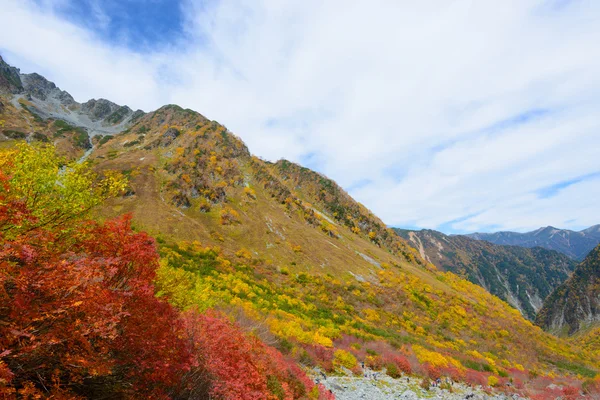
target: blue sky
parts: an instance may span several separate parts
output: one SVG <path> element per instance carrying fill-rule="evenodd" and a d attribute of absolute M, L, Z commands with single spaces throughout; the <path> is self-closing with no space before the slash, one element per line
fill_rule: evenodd
<path fill-rule="evenodd" d="M 0 0 L 5 17 L 0 28 L 0 54 L 26 72 L 40 72 L 81 101 L 101 97 L 148 111 L 171 102 L 221 122 L 243 139 L 254 154 L 270 160 L 286 158 L 327 174 L 391 226 L 430 228 L 452 233 L 499 230 L 529 231 L 547 225 L 578 230 L 600 222 L 600 160 L 600 46 L 600 2 L 581 0 L 543 0 L 394 2 L 380 1 L 350 3 L 341 1 L 211 0 Z"/>
<path fill-rule="evenodd" d="M 176 0 L 78 0 L 76 1 L 57 2 L 54 11 L 60 18 L 83 27 L 92 31 L 103 40 L 116 45 L 121 45 L 137 52 L 151 52 L 157 48 L 174 45 L 181 42 L 184 35 L 183 26 L 183 16 L 180 2 Z M 37 0 L 38 7 L 44 7 L 44 1 Z"/>

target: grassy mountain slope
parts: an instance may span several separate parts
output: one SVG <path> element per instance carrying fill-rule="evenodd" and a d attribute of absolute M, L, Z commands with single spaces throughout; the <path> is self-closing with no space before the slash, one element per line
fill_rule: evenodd
<path fill-rule="evenodd" d="M 138 226 L 160 236 L 163 242 L 164 272 L 163 292 L 175 299 L 181 307 L 209 305 L 235 309 L 267 324 L 271 332 L 291 343 L 295 352 L 310 351 L 302 346 L 317 344 L 351 350 L 354 342 L 363 349 L 383 342 L 401 349 L 405 345 L 435 352 L 435 356 L 420 350 L 409 354 L 425 363 L 428 358 L 445 357 L 439 365 L 458 365 L 500 371 L 523 368 L 551 371 L 553 363 L 586 363 L 586 357 L 569 344 L 546 334 L 521 317 L 517 311 L 482 289 L 451 274 L 440 273 L 368 211 L 327 178 L 289 162 L 269 163 L 251 156 L 243 144 L 222 126 L 188 110 L 167 106 L 145 116 L 127 131 L 99 145 L 90 158 L 100 168 L 120 168 L 131 180 L 130 196 L 114 201 L 100 213 L 105 216 L 131 211 Z"/>
<path fill-rule="evenodd" d="M 161 294 L 180 307 L 214 307 L 226 310 L 267 342 L 271 341 L 302 363 L 319 365 L 329 370 L 341 364 L 353 369 L 357 358 L 379 368 L 390 355 L 406 357 L 416 372 L 434 375 L 436 370 L 486 385 L 489 375 L 506 381 L 511 377 L 523 387 L 536 391 L 541 378 L 572 383 L 575 376 L 595 376 L 598 358 L 582 351 L 577 344 L 553 337 L 530 323 L 505 302 L 452 273 L 439 272 L 414 249 L 332 181 L 315 172 L 286 161 L 270 163 L 251 156 L 244 144 L 223 126 L 195 112 L 171 105 L 141 116 L 119 135 L 91 137 L 94 148 L 88 159 L 97 170 L 117 169 L 130 179 L 126 195 L 109 201 L 95 211 L 99 219 L 131 212 L 136 229 L 148 231 L 161 242 L 162 265 L 157 282 Z M 75 146 L 71 133 L 56 138 L 57 121 L 33 116 L 36 112 L 11 104 L 11 98 L 0 98 L 7 107 L 0 119 L 12 127 L 21 127 L 30 141 L 37 131 L 70 157 L 79 157 L 84 150 Z M 2 146 L 11 146 L 21 138 L 6 138 Z"/>
<path fill-rule="evenodd" d="M 511 304 L 529 319 L 533 320 L 543 301 L 554 289 L 569 277 L 576 264 L 572 259 L 558 252 L 541 248 L 526 248 L 515 246 L 499 246 L 486 241 L 479 241 L 463 236 L 449 236 L 437 231 L 429 230 L 414 231 L 395 229 L 399 235 L 409 241 L 421 252 L 422 256 L 442 270 L 452 272 L 478 285 Z"/>
<path fill-rule="evenodd" d="M 546 300 L 536 319 L 537 323 L 546 329 L 554 331 L 562 331 L 571 334 L 577 331 L 600 323 L 600 245 L 591 252 L 582 263 L 577 266 L 572 276 L 563 284 L 556 289 Z"/>

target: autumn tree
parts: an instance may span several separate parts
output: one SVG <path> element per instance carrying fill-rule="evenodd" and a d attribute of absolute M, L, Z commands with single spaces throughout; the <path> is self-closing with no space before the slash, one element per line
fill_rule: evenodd
<path fill-rule="evenodd" d="M 10 223 L 10 218 L 5 218 L 0 224 L 0 230 L 6 238 L 37 228 L 58 229 L 65 230 L 70 222 L 84 217 L 89 210 L 109 197 L 114 196 L 126 188 L 126 181 L 120 172 L 106 171 L 102 177 L 93 172 L 86 163 L 70 162 L 57 155 L 53 146 L 33 146 L 26 144 L 19 144 L 17 149 L 0 153 L 0 168 L 6 180 L 5 195 L 10 188 L 11 207 L 0 201 L 5 216 L 12 214 L 19 219 L 19 223 Z M 18 214 L 27 209 L 27 218 L 20 218 Z"/>
<path fill-rule="evenodd" d="M 0 375 L 0 396 L 72 398 L 76 395 L 87 397 L 165 397 L 177 381 L 177 372 L 190 368 L 189 348 L 183 337 L 183 325 L 170 305 L 155 298 L 152 284 L 159 259 L 153 239 L 146 234 L 132 232 L 128 216 L 102 224 L 80 220 L 82 214 L 120 187 L 120 180 L 111 178 L 100 179 L 83 166 L 63 163 L 50 148 L 33 148 L 25 145 L 13 152 L 3 154 L 0 175 L 0 319 Z"/>

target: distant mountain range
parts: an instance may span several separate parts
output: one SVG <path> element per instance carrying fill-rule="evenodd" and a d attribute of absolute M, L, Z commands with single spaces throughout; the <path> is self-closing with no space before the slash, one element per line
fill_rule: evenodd
<path fill-rule="evenodd" d="M 484 241 L 475 240 L 465 236 L 449 236 L 434 230 L 413 231 L 409 230 L 394 229 L 399 235 L 413 244 L 423 257 L 440 269 L 453 272 L 484 288 L 491 293 L 506 301 L 521 312 L 527 318 L 533 320 L 544 299 L 569 277 L 576 265 L 575 261 L 560 253 L 539 247 L 531 248 L 497 245 Z"/>
<path fill-rule="evenodd" d="M 482 233 L 475 233 L 464 235 L 473 239 L 482 240 L 501 245 L 512 245 L 532 248 L 537 246 L 560 252 L 576 260 L 581 261 L 585 258 L 590 251 L 600 243 L 600 224 L 581 231 L 575 231 L 564 229 L 560 229 L 549 226 L 525 233 L 510 232 Z"/>
<path fill-rule="evenodd" d="M 570 278 L 556 289 L 546 300 L 542 308 L 537 315 L 536 322 L 545 329 L 558 333 L 574 333 L 579 330 L 595 324 L 600 323 L 600 246 L 597 246 L 585 259 L 582 263 L 578 265 Z"/>

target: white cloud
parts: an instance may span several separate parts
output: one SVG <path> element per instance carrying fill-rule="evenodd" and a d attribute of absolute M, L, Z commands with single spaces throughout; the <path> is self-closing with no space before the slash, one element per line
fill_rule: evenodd
<path fill-rule="evenodd" d="M 94 33 L 64 21 L 48 7 L 15 0 L 0 0 L 4 15 L 0 33 L 0 48 L 25 69 L 42 73 L 79 99 L 102 96 L 133 107 L 152 109 L 166 103 L 177 103 L 220 121 L 244 139 L 255 154 L 270 159 L 285 157 L 299 162 L 309 156 L 318 169 L 339 182 L 389 224 L 474 231 L 489 228 L 526 230 L 549 224 L 576 229 L 599 222 L 598 180 L 587 179 L 558 191 L 553 197 L 541 198 L 539 190 L 600 171 L 600 114 L 600 3 L 588 1 L 557 2 L 540 0 L 423 2 L 259 1 L 240 0 L 213 2 L 186 0 L 182 7 L 186 17 L 185 35 L 170 48 L 162 48 L 150 54 L 139 54 L 114 44 L 102 42 Z"/>

